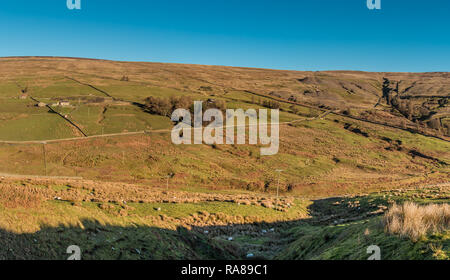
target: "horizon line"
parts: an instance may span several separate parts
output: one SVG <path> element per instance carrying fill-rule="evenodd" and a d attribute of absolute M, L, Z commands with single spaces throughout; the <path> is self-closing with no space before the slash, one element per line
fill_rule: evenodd
<path fill-rule="evenodd" d="M 101 58 L 83 57 L 61 56 L 47 56 L 32 55 L 28 56 L 0 56 L 0 59 L 22 58 L 26 59 L 27 58 L 67 59 L 83 60 L 104 61 L 113 62 L 136 63 L 143 63 L 166 64 L 193 65 L 196 66 L 223 67 L 237 68 L 246 69 L 256 69 L 278 71 L 308 72 L 352 72 L 375 73 L 418 73 L 416 74 L 424 73 L 422 74 L 431 73 L 449 73 L 449 71 L 385 71 L 380 71 L 358 70 L 341 69 L 327 70 L 304 70 L 282 69 L 272 68 L 258 67 L 246 66 L 224 65 L 205 64 L 191 63 L 169 62 L 152 61 L 138 60 L 127 60 L 109 59 Z"/>

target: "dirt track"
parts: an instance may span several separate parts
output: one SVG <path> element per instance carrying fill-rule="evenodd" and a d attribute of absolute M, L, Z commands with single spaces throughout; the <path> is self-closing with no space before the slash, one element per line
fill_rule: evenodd
<path fill-rule="evenodd" d="M 16 174 L 0 173 L 0 178 L 5 178 L 24 179 L 52 179 L 71 180 L 83 180 L 83 178 L 82 177 L 78 177 L 60 176 L 50 176 L 30 175 L 24 175 Z"/>

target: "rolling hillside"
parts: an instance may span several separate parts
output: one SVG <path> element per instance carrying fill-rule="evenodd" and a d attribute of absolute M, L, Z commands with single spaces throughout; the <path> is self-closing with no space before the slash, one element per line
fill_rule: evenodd
<path fill-rule="evenodd" d="M 254 103 L 265 97 L 285 100 L 304 105 L 329 109 L 364 119 L 381 122 L 440 136 L 449 135 L 449 110 L 450 86 L 448 73 L 377 73 L 342 71 L 326 72 L 306 72 L 212 66 L 122 62 L 82 59 L 60 58 L 37 58 L 2 58 L 0 69 L 1 77 L 0 97 L 5 98 L 19 97 L 21 90 L 26 89 L 33 95 L 42 99 L 55 98 L 72 98 L 76 102 L 78 97 L 95 96 L 137 102 L 142 102 L 147 96 L 165 96 L 188 95 L 194 97 L 203 97 L 214 96 L 232 100 L 245 101 Z"/>
<path fill-rule="evenodd" d="M 376 241 L 388 248 L 401 245 L 403 249 L 398 256 L 391 249 L 387 255 L 391 259 L 407 258 L 409 251 L 414 258 L 448 258 L 448 234 L 429 235 L 417 243 L 387 232 L 379 226 L 382 214 L 395 202 L 414 201 L 419 204 L 448 203 L 448 184 L 450 177 L 449 107 L 450 81 L 448 73 L 375 73 L 344 71 L 308 72 L 208 66 L 40 57 L 0 58 L 0 236 L 10 251 L 0 254 L 0 258 L 63 258 L 66 245 L 81 244 L 87 251 L 86 258 L 204 259 L 241 259 L 251 252 L 262 258 L 299 259 L 366 258 L 365 247 Z M 173 145 L 170 138 L 172 123 L 167 115 L 150 111 L 147 97 L 153 97 L 165 104 L 172 98 L 220 102 L 227 108 L 261 108 L 275 106 L 280 108 L 280 150 L 276 156 L 261 156 L 259 145 Z M 58 244 L 44 245 L 56 235 L 62 236 Z M 352 248 L 352 253 L 339 244 L 340 240 Z"/>

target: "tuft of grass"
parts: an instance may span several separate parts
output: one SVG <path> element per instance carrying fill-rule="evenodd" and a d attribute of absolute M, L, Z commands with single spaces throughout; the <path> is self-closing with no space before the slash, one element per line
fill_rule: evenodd
<path fill-rule="evenodd" d="M 401 235 L 407 237 L 416 242 L 423 236 L 429 233 L 436 233 L 445 231 L 450 229 L 450 204 L 433 204 L 422 206 L 420 206 L 412 202 L 407 202 L 402 205 L 395 204 L 385 213 L 384 220 L 385 228 L 388 233 Z"/>

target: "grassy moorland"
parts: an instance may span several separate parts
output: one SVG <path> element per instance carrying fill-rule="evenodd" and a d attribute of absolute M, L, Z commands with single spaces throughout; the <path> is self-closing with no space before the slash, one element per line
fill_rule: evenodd
<path fill-rule="evenodd" d="M 68 246 L 79 245 L 84 259 L 242 259 L 251 254 L 260 259 L 368 259 L 367 247 L 373 245 L 380 246 L 383 259 L 448 259 L 450 254 L 448 201 L 450 192 L 448 185 L 423 188 L 408 188 L 392 191 L 381 191 L 370 194 L 313 200 L 283 196 L 278 200 L 273 195 L 230 191 L 222 192 L 198 193 L 150 188 L 140 185 L 79 180 L 34 179 L 4 178 L 0 183 L 1 191 L 0 232 L 2 249 L 0 259 L 64 259 L 68 257 L 65 251 Z M 391 208 L 393 203 L 401 205 L 406 201 L 414 201 L 419 205 L 433 204 L 429 210 L 421 210 L 423 206 L 414 206 L 414 216 L 409 216 L 410 208 Z M 395 219 L 401 223 L 393 227 Z M 447 210 L 438 210 L 446 206 Z"/>
<path fill-rule="evenodd" d="M 304 259 L 367 259 L 366 246 L 379 245 L 385 259 L 445 259 L 449 256 L 448 219 L 440 222 L 439 230 L 426 231 L 413 238 L 402 231 L 389 230 L 382 215 L 395 203 L 449 204 L 450 146 L 448 139 L 448 73 L 424 73 L 304 72 L 172 64 L 134 63 L 64 58 L 0 58 L 0 178 L 0 224 L 1 246 L 9 249 L 0 252 L 1 259 L 66 259 L 65 249 L 71 245 L 81 246 L 85 259 L 240 259 L 252 252 L 257 258 Z M 167 98 L 174 97 L 189 97 L 193 100 L 220 100 L 228 108 L 263 108 L 270 100 L 280 106 L 280 148 L 277 156 L 265 157 L 260 155 L 260 145 L 173 145 L 170 140 L 171 121 L 168 117 L 149 113 L 144 106 L 147 97 Z M 146 131 L 142 134 L 83 138 L 73 123 L 88 136 Z M 46 144 L 22 142 L 60 139 L 77 138 L 69 141 L 53 141 Z M 37 100 L 49 105 L 62 116 L 55 114 L 47 107 L 37 107 Z M 83 179 L 57 179 L 49 176 L 78 177 Z M 55 105 L 62 100 L 71 102 L 69 106 Z M 276 199 L 277 186 L 280 190 L 280 200 Z"/>
<path fill-rule="evenodd" d="M 412 135 L 407 132 L 377 131 L 356 122 L 353 126 L 369 132 L 370 136 L 366 137 L 350 131 L 344 127 L 347 122 L 335 118 L 328 120 L 310 120 L 281 126 L 280 137 L 280 152 L 272 157 L 260 157 L 258 146 L 240 145 L 231 146 L 227 145 L 208 146 L 202 145 L 176 146 L 172 144 L 168 133 L 151 133 L 147 135 L 121 136 L 45 144 L 47 171 L 45 171 L 43 145 L 39 144 L 0 145 L 0 155 L 3 173 L 60 176 L 80 176 L 88 179 L 148 184 L 152 186 L 163 186 L 167 184 L 165 177 L 171 173 L 170 187 L 187 190 L 206 189 L 236 189 L 250 191 L 274 191 L 278 184 L 278 176 L 274 169 L 283 169 L 280 179 L 280 189 L 284 193 L 321 197 L 342 194 L 361 193 L 388 188 L 393 188 L 412 185 L 440 183 L 448 181 L 449 160 L 448 144 L 436 139 Z"/>

